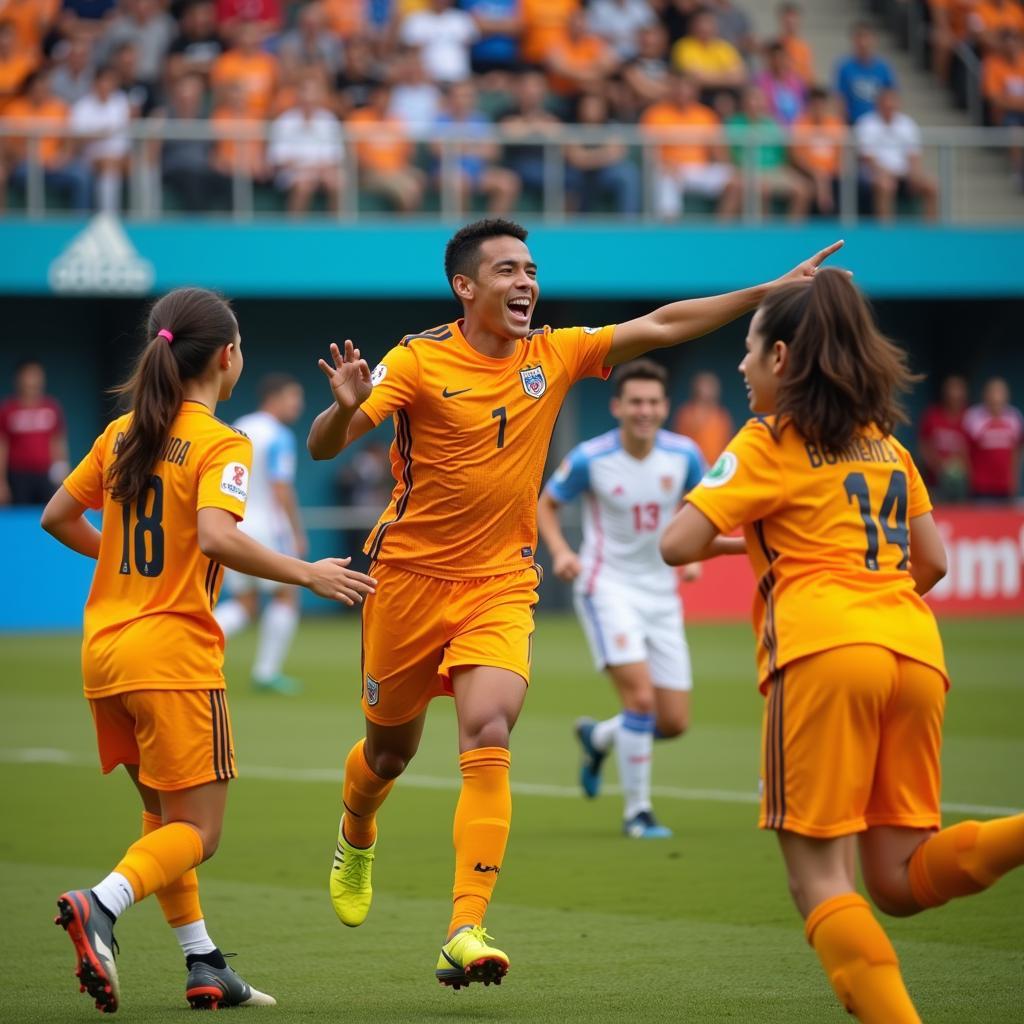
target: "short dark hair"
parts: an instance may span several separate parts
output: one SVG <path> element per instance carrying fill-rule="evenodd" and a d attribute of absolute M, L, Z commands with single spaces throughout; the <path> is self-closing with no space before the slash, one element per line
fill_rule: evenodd
<path fill-rule="evenodd" d="M 461 274 L 472 277 L 476 274 L 480 263 L 480 248 L 483 242 L 491 238 L 509 236 L 525 242 L 529 232 L 516 222 L 501 218 L 485 218 L 464 226 L 448 241 L 445 252 L 445 276 L 451 288 L 454 276 Z"/>
<path fill-rule="evenodd" d="M 264 402 L 290 387 L 299 384 L 298 379 L 288 373 L 276 372 L 265 375 L 260 382 L 259 389 L 260 403 Z"/>
<path fill-rule="evenodd" d="M 14 375 L 17 376 L 27 369 L 35 367 L 45 371 L 44 363 L 38 358 L 29 356 L 18 360 L 14 368 Z"/>
<path fill-rule="evenodd" d="M 619 365 L 614 371 L 611 380 L 614 397 L 621 397 L 625 383 L 631 380 L 653 380 L 661 383 L 667 396 L 669 381 L 668 373 L 664 367 L 650 359 L 640 358 Z"/>

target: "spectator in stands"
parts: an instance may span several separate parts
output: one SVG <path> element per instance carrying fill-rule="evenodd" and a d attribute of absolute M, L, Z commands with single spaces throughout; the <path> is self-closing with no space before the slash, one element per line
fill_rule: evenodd
<path fill-rule="evenodd" d="M 678 409 L 673 421 L 672 429 L 676 432 L 691 437 L 700 449 L 708 465 L 713 465 L 732 437 L 734 429 L 731 417 L 720 401 L 721 385 L 718 375 L 709 371 L 696 373 L 692 379 L 689 400 Z"/>
<path fill-rule="evenodd" d="M 185 211 L 198 212 L 227 207 L 231 192 L 230 178 L 213 167 L 213 141 L 206 139 L 180 139 L 170 138 L 163 141 L 160 152 L 160 165 L 163 184 L 177 195 Z M 200 74 L 185 74 L 175 81 L 167 108 L 160 113 L 163 118 L 171 120 L 204 120 L 204 80 Z"/>
<path fill-rule="evenodd" d="M 1024 7 L 1016 0 L 982 0 L 971 6 L 967 20 L 969 36 L 979 50 L 984 53 L 998 46 L 1000 37 L 1004 32 L 1024 34 Z"/>
<path fill-rule="evenodd" d="M 383 3 L 364 0 L 323 0 L 328 23 L 331 31 L 341 39 L 345 46 L 353 37 L 361 37 L 376 43 L 382 27 L 379 18 L 379 9 L 383 6 L 385 10 L 385 22 L 395 13 L 387 0 Z M 405 5 L 401 10 L 411 10 L 413 5 Z M 424 3 L 418 3 L 416 7 L 423 7 Z"/>
<path fill-rule="evenodd" d="M 42 365 L 37 359 L 26 359 L 16 366 L 14 381 L 14 394 L 0 404 L 0 505 L 42 505 L 48 501 L 69 469 L 66 433 L 64 414 L 57 400 L 46 395 L 46 375 Z"/>
<path fill-rule="evenodd" d="M 963 423 L 968 401 L 967 381 L 961 376 L 952 374 L 942 382 L 940 401 L 927 408 L 921 420 L 918 437 L 921 462 L 932 496 L 941 501 L 962 501 L 968 496 L 969 441 Z"/>
<path fill-rule="evenodd" d="M 614 49 L 620 61 L 625 62 L 634 59 L 639 54 L 639 38 L 641 31 L 655 26 L 658 22 L 647 0 L 593 0 L 587 10 L 590 29 Z"/>
<path fill-rule="evenodd" d="M 257 45 L 281 31 L 283 23 L 282 9 L 280 0 L 216 0 L 216 14 L 218 27 L 222 35 L 229 44 L 240 45 L 239 32 L 247 24 L 255 26 Z"/>
<path fill-rule="evenodd" d="M 369 104 L 354 111 L 346 121 L 354 143 L 361 186 L 367 193 L 382 197 L 398 212 L 409 213 L 418 210 L 422 204 L 426 182 L 426 178 L 422 170 L 413 164 L 414 146 L 403 122 L 390 111 L 391 89 L 382 83 L 371 92 Z"/>
<path fill-rule="evenodd" d="M 95 177 L 97 206 L 102 212 L 115 213 L 120 211 L 123 179 L 127 171 L 130 146 L 128 131 L 131 120 L 131 108 L 127 97 L 119 88 L 119 78 L 116 71 L 108 65 L 100 68 L 96 73 L 91 91 L 72 106 L 69 121 L 73 133 L 87 139 L 81 153 Z"/>
<path fill-rule="evenodd" d="M 262 25 L 256 20 L 242 20 L 235 24 L 235 46 L 224 53 L 213 62 L 210 75 L 210 82 L 216 94 L 220 94 L 230 82 L 238 82 L 243 85 L 250 114 L 255 117 L 265 117 L 270 110 L 273 97 L 279 81 L 279 71 L 276 59 L 261 48 Z"/>
<path fill-rule="evenodd" d="M 969 440 L 970 452 L 970 485 L 972 498 L 989 501 L 1008 501 L 1016 497 L 1019 491 L 1022 447 L 1024 443 L 1024 414 L 1010 403 L 1010 390 L 1005 380 L 997 377 L 989 380 L 984 386 L 981 403 L 968 409 L 964 417 L 963 426 Z"/>
<path fill-rule="evenodd" d="M 585 14 L 578 10 L 569 18 L 564 36 L 549 50 L 546 62 L 549 83 L 553 92 L 565 102 L 565 113 L 569 112 L 577 96 L 586 91 L 602 91 L 620 63 L 616 51 L 599 36 L 589 30 Z"/>
<path fill-rule="evenodd" d="M 1001 35 L 999 47 L 984 57 L 982 77 L 983 91 L 993 123 L 1006 127 L 1018 127 L 1024 125 L 1024 38 L 1014 32 L 1005 32 Z M 1024 156 L 1020 145 L 1010 145 L 1009 150 L 1012 168 L 1020 187 L 1024 188 Z"/>
<path fill-rule="evenodd" d="M 91 90 L 94 74 L 92 57 L 94 44 L 90 36 L 82 31 L 69 37 L 62 56 L 55 63 L 51 85 L 54 94 L 70 106 L 85 95 Z"/>
<path fill-rule="evenodd" d="M 666 31 L 670 46 L 675 44 L 678 40 L 689 34 L 689 29 L 693 18 L 702 7 L 702 0 L 649 0 L 656 15 Z"/>
<path fill-rule="evenodd" d="M 809 91 L 807 107 L 803 115 L 793 125 L 791 159 L 794 166 L 808 177 L 813 187 L 813 212 L 822 216 L 834 216 L 839 210 L 839 181 L 843 157 L 843 146 L 848 130 L 845 120 L 833 112 L 830 94 L 820 86 Z"/>
<path fill-rule="evenodd" d="M 493 136 L 492 122 L 478 109 L 475 86 L 469 81 L 451 85 L 446 96 L 445 109 L 435 122 L 432 150 L 438 161 L 437 169 L 440 189 L 453 189 L 460 212 L 465 212 L 476 197 L 482 197 L 486 203 L 487 212 L 494 215 L 506 214 L 514 206 L 520 190 L 519 177 L 511 170 L 497 165 L 499 147 Z M 468 136 L 470 140 L 457 147 L 454 163 L 449 165 L 444 158 L 444 139 L 454 135 Z M 449 180 L 443 179 L 450 165 L 455 177 Z"/>
<path fill-rule="evenodd" d="M 891 221 L 895 214 L 897 200 L 908 196 L 922 200 L 925 218 L 933 221 L 937 216 L 938 187 L 936 181 L 923 167 L 919 127 L 913 118 L 899 110 L 899 96 L 895 89 L 884 89 L 877 98 L 877 110 L 859 117 L 854 129 L 864 176 L 871 190 L 875 217 L 883 221 Z"/>
<path fill-rule="evenodd" d="M 220 103 L 215 108 L 210 122 L 217 128 L 223 128 L 224 132 L 215 132 L 217 139 L 213 150 L 212 167 L 226 177 L 233 177 L 236 173 L 254 182 L 264 182 L 270 178 L 270 168 L 267 161 L 262 122 L 254 119 L 251 113 L 245 87 L 241 81 L 232 81 L 224 88 Z"/>
<path fill-rule="evenodd" d="M 794 70 L 789 52 L 779 40 L 767 45 L 765 49 L 765 68 L 754 81 L 763 94 L 768 112 L 779 123 L 790 127 L 802 114 L 806 103 L 806 87 L 804 81 Z"/>
<path fill-rule="evenodd" d="M 338 212 L 343 182 L 343 168 L 344 150 L 340 125 L 335 115 L 327 108 L 325 91 L 319 74 L 309 74 L 298 84 L 297 105 L 276 118 L 271 125 L 268 160 L 275 173 L 275 184 L 287 197 L 287 211 L 294 216 L 309 209 L 315 195 L 322 190 L 329 211 Z"/>
<path fill-rule="evenodd" d="M 158 0 L 121 0 L 122 13 L 112 20 L 98 43 L 97 58 L 100 62 L 109 62 L 120 45 L 126 42 L 134 44 L 137 49 L 137 77 L 143 81 L 155 85 L 159 83 L 163 69 L 163 64 L 172 43 L 178 33 L 176 23 L 163 8 Z"/>
<path fill-rule="evenodd" d="M 781 4 L 778 10 L 779 28 L 778 39 L 789 55 L 793 70 L 801 79 L 806 87 L 811 88 L 816 82 L 813 52 L 809 44 L 802 36 L 802 8 L 798 3 L 787 2 Z"/>
<path fill-rule="evenodd" d="M 352 36 L 345 41 L 343 65 L 335 80 L 335 88 L 337 92 L 337 106 L 343 116 L 354 109 L 368 105 L 371 95 L 376 88 L 385 81 L 385 77 L 376 59 L 372 42 L 366 36 Z M 396 58 L 396 82 L 402 79 L 403 69 L 407 68 L 410 58 L 401 54 Z M 427 81 L 425 74 L 421 72 L 421 81 Z M 430 86 L 437 95 L 437 88 L 430 82 Z M 416 55 L 415 60 L 422 67 Z"/>
<path fill-rule="evenodd" d="M 688 75 L 673 72 L 669 80 L 668 94 L 665 100 L 648 108 L 641 120 L 642 126 L 650 136 L 663 142 L 658 148 L 655 187 L 655 203 L 658 216 L 674 219 L 682 214 L 684 193 L 691 192 L 716 202 L 719 219 L 731 219 L 738 213 L 742 194 L 740 176 L 729 161 L 718 116 L 708 107 L 698 102 L 697 83 Z"/>
<path fill-rule="evenodd" d="M 225 51 L 225 46 L 217 30 L 216 9 L 213 0 L 190 0 L 184 7 L 181 15 L 179 33 L 170 46 L 166 64 L 167 77 L 171 83 L 184 74 L 201 74 L 207 83 L 214 62 Z"/>
<path fill-rule="evenodd" d="M 15 25 L 16 45 L 24 53 L 38 55 L 42 53 L 44 40 L 54 22 L 60 5 L 56 0 L 6 0 L 0 7 L 0 18 L 11 22 Z"/>
<path fill-rule="evenodd" d="M 584 213 L 599 212 L 607 202 L 616 213 L 632 216 L 641 213 L 641 178 L 639 166 L 630 158 L 627 146 L 616 135 L 614 127 L 610 122 L 608 101 L 598 93 L 589 93 L 580 96 L 575 119 L 581 125 L 603 128 L 600 141 L 573 143 L 566 146 L 565 156 L 568 172 L 569 199 L 578 198 L 578 210 Z"/>
<path fill-rule="evenodd" d="M 691 20 L 689 34 L 674 44 L 671 54 L 672 65 L 675 69 L 689 76 L 698 86 L 701 102 L 711 103 L 716 92 L 723 89 L 739 90 L 746 83 L 747 73 L 742 56 L 734 46 L 719 36 L 715 14 L 708 9 L 701 9 Z"/>
<path fill-rule="evenodd" d="M 634 119 L 640 111 L 653 103 L 663 100 L 667 94 L 669 72 L 668 49 L 668 36 L 663 26 L 659 23 L 640 30 L 638 37 L 638 55 L 623 67 L 621 75 L 626 88 L 623 114 Z"/>
<path fill-rule="evenodd" d="M 520 74 L 515 84 L 516 105 L 498 118 L 506 134 L 504 154 L 506 165 L 515 172 L 525 189 L 543 197 L 545 191 L 546 142 L 558 142 L 562 123 L 547 107 L 548 93 L 545 75 L 536 71 L 527 71 Z"/>
<path fill-rule="evenodd" d="M 758 51 L 757 41 L 753 32 L 750 16 L 744 8 L 729 0 L 706 0 L 705 6 L 714 14 L 718 35 L 737 49 L 748 63 L 754 58 Z"/>
<path fill-rule="evenodd" d="M 35 154 L 42 166 L 45 187 L 62 194 L 73 210 L 83 212 L 91 208 L 93 183 L 88 166 L 76 156 L 74 148 L 66 137 L 41 136 L 35 144 Z M 50 84 L 52 73 L 42 70 L 34 73 L 26 85 L 25 94 L 11 101 L 3 115 L 14 124 L 36 127 L 46 124 L 65 127 L 69 119 L 69 108 L 62 100 L 54 95 Z M 25 139 L 10 138 L 6 142 L 5 158 L 0 168 L 9 169 L 9 181 L 20 190 L 26 190 L 29 173 L 29 142 Z M 5 198 L 4 182 L 0 179 L 0 204 Z"/>
<path fill-rule="evenodd" d="M 66 39 L 78 35 L 86 35 L 92 43 L 102 34 L 107 22 L 116 10 L 118 0 L 62 0 L 59 21 L 58 30 Z"/>
<path fill-rule="evenodd" d="M 0 21 L 0 116 L 4 113 L 6 107 L 21 90 L 29 77 L 38 65 L 39 59 L 35 52 L 22 50 L 17 43 L 17 33 L 15 23 L 8 20 Z"/>
<path fill-rule="evenodd" d="M 330 80 L 334 80 L 342 66 L 343 53 L 341 39 L 329 29 L 324 4 L 318 0 L 311 0 L 298 9 L 295 27 L 282 35 L 278 43 L 277 54 L 283 77 L 292 82 L 297 81 L 305 71 L 314 66 L 320 66 Z"/>
<path fill-rule="evenodd" d="M 742 108 L 726 120 L 734 145 L 732 151 L 733 162 L 741 172 L 750 166 L 748 148 L 741 143 L 748 134 L 755 131 L 759 140 L 755 145 L 753 161 L 757 171 L 756 180 L 764 215 L 771 214 L 775 200 L 784 203 L 789 220 L 801 220 L 807 216 L 813 196 L 811 183 L 794 168 L 789 165 L 785 132 L 768 111 L 763 93 L 757 86 L 749 86 L 744 90 Z"/>
<path fill-rule="evenodd" d="M 474 75 L 479 76 L 483 87 L 498 90 L 508 90 L 511 85 L 510 76 L 519 66 L 519 38 L 523 30 L 523 23 L 520 0 L 462 0 L 459 6 L 473 17 L 479 35 L 470 50 L 471 69 Z"/>
<path fill-rule="evenodd" d="M 520 60 L 527 64 L 540 66 L 545 63 L 550 52 L 564 37 L 571 16 L 582 7 L 580 0 L 522 0 L 523 32 L 520 51 Z"/>
<path fill-rule="evenodd" d="M 114 49 L 109 62 L 118 74 L 120 90 L 127 96 L 133 117 L 148 117 L 156 105 L 157 87 L 150 82 L 139 77 L 138 72 L 138 50 L 136 44 L 125 40 Z"/>
<path fill-rule="evenodd" d="M 877 54 L 877 38 L 872 28 L 867 23 L 857 23 L 852 30 L 852 54 L 838 63 L 836 74 L 836 90 L 845 105 L 848 123 L 852 124 L 865 114 L 874 112 L 880 93 L 886 89 L 895 89 L 897 85 L 896 77 L 890 64 Z"/>
<path fill-rule="evenodd" d="M 443 96 L 437 85 L 428 78 L 417 51 L 412 48 L 395 61 L 395 81 L 391 95 L 391 113 L 403 123 L 413 139 L 424 139 L 429 136 L 432 126 L 440 116 L 443 109 Z"/>
<path fill-rule="evenodd" d="M 471 76 L 470 47 L 479 37 L 478 26 L 470 14 L 455 7 L 452 0 L 429 0 L 429 6 L 406 15 L 399 28 L 399 38 L 403 44 L 419 48 L 424 66 L 430 78 L 441 85 L 464 81 Z"/>

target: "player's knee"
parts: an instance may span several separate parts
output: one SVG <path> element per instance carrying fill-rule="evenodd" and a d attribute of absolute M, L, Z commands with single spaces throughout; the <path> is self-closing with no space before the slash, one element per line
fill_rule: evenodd
<path fill-rule="evenodd" d="M 865 885 L 875 906 L 885 914 L 895 917 L 908 917 L 920 912 L 921 908 L 914 899 L 909 886 L 909 882 L 895 877 L 880 877 L 865 871 Z"/>
<path fill-rule="evenodd" d="M 463 743 L 464 749 L 477 749 L 487 747 L 494 747 L 509 748 L 510 730 L 508 722 L 502 717 L 495 717 L 464 730 Z"/>
<path fill-rule="evenodd" d="M 654 715 L 656 708 L 655 697 L 653 688 L 634 688 L 625 694 L 623 701 L 625 710 L 635 714 L 648 715 Z"/>
<path fill-rule="evenodd" d="M 375 751 L 371 754 L 367 752 L 367 761 L 370 767 L 378 777 L 388 780 L 397 778 L 404 772 L 412 758 L 400 752 L 390 751 Z"/>
<path fill-rule="evenodd" d="M 687 730 L 689 725 L 688 718 L 684 715 L 673 715 L 659 717 L 656 723 L 657 738 L 661 739 L 672 739 L 682 736 Z"/>
<path fill-rule="evenodd" d="M 194 826 L 198 832 L 202 843 L 204 861 L 210 859 L 216 852 L 219 846 L 222 830 L 221 823 L 213 824 L 198 825 Z"/>

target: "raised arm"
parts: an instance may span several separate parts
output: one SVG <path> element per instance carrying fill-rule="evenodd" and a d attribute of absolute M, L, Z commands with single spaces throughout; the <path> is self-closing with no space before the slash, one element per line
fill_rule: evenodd
<path fill-rule="evenodd" d="M 372 382 L 368 366 L 350 340 L 345 340 L 343 353 L 334 342 L 329 346 L 334 366 L 320 358 L 318 365 L 328 380 L 334 400 L 331 405 L 317 416 L 312 425 L 307 440 L 308 451 L 315 460 L 332 459 L 350 444 L 373 428 L 374 423 L 359 407 L 372 393 Z"/>
<path fill-rule="evenodd" d="M 823 249 L 778 279 L 764 284 L 711 297 L 679 301 L 658 308 L 646 315 L 616 326 L 607 361 L 607 365 L 617 365 L 640 356 L 653 349 L 669 347 L 698 338 L 755 309 L 773 286 L 812 276 L 826 259 L 843 246 L 844 242 L 840 240 Z"/>

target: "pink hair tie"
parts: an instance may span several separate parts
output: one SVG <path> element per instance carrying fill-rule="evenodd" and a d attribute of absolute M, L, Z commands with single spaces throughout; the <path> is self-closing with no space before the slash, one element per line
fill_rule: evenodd
<path fill-rule="evenodd" d="M 174 339 L 174 335 L 170 330 L 166 329 L 162 329 L 157 332 L 157 336 L 161 337 L 166 339 L 168 343 L 172 343 Z"/>

